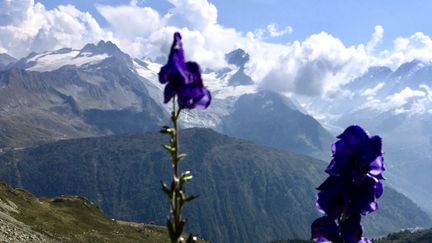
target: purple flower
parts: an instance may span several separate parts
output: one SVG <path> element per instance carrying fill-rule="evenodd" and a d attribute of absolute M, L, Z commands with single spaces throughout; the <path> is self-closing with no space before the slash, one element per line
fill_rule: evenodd
<path fill-rule="evenodd" d="M 360 126 L 354 125 L 349 127 L 341 134 L 336 138 L 340 139 L 332 145 L 333 159 L 325 170 L 330 176 L 318 187 L 319 193 L 316 201 L 316 205 L 319 211 L 326 214 L 325 219 L 317 222 L 326 222 L 326 227 L 332 227 L 335 220 L 338 220 L 338 227 L 340 238 L 336 241 L 351 242 L 370 242 L 367 238 L 362 237 L 363 230 L 360 223 L 361 215 L 365 215 L 378 209 L 377 199 L 381 197 L 383 193 L 383 185 L 380 180 L 383 179 L 382 173 L 385 169 L 382 151 L 382 139 L 378 136 L 374 136 L 370 137 Z M 312 237 L 316 242 L 323 237 L 330 240 L 323 230 L 318 230 L 318 225 L 316 220 L 312 225 Z M 333 223 L 328 223 L 330 219 Z M 316 232 L 322 232 L 318 235 Z"/>
<path fill-rule="evenodd" d="M 191 109 L 195 108 L 200 109 L 205 109 L 210 105 L 211 99 L 211 93 L 204 87 L 201 75 L 201 71 L 199 65 L 194 62 L 185 62 L 184 53 L 180 33 L 176 32 L 174 38 L 167 64 L 162 67 L 159 73 L 159 80 L 162 84 L 166 84 L 164 91 L 164 102 L 167 103 L 176 95 L 178 96 L 178 103 L 180 109 L 186 108 Z"/>

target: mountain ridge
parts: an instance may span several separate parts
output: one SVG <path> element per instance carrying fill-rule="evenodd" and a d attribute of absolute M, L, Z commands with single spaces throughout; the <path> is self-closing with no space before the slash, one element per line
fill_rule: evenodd
<path fill-rule="evenodd" d="M 22 130 L 14 142 L 11 130 L 0 131 L 0 136 L 7 138 L 3 143 L 5 147 L 24 147 L 42 143 L 52 140 L 133 132 L 144 132 L 156 129 L 169 119 L 169 110 L 163 102 L 163 87 L 156 78 L 161 65 L 145 60 L 132 59 L 111 42 L 100 41 L 96 44 L 87 44 L 80 50 L 65 48 L 53 52 L 33 53 L 19 60 L 0 73 L 0 80 L 4 89 L 0 89 L 0 119 L 4 121 L 5 127 L 10 127 L 14 132 Z M 206 112 L 188 111 L 182 117 L 183 127 L 208 127 L 234 136 L 238 135 L 225 120 L 236 123 L 234 113 L 240 98 L 253 96 L 260 97 L 268 92 L 259 89 L 245 72 L 245 66 L 249 60 L 249 55 L 244 50 L 238 49 L 227 54 L 226 59 L 232 66 L 221 74 L 211 73 L 202 73 L 213 95 L 212 104 Z M 305 152 L 314 155 L 323 154 L 329 145 L 325 145 L 329 137 L 327 132 L 314 134 L 320 138 L 315 138 L 304 131 L 300 136 L 287 136 L 275 144 L 280 147 L 284 144 L 290 144 L 284 148 L 299 152 Z M 253 105 L 262 105 L 266 102 L 278 103 L 285 110 L 297 110 L 301 113 L 305 112 L 287 97 L 275 93 L 267 99 L 257 99 L 263 103 Z M 307 123 L 312 118 L 307 115 L 297 115 L 295 123 L 301 127 L 303 123 L 311 125 L 300 130 L 324 130 L 319 123 Z M 262 139 L 255 139 L 255 137 L 245 137 L 265 145 L 269 145 Z M 291 117 L 280 117 L 281 123 L 293 121 Z M 285 127 L 285 133 L 289 133 L 289 129 Z M 267 137 L 262 132 L 260 138 Z M 310 143 L 316 139 L 323 141 Z M 301 145 L 295 145 L 302 139 Z"/>

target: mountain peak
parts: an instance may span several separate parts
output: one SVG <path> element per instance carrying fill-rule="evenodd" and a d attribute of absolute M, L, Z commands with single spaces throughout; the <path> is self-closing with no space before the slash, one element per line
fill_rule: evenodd
<path fill-rule="evenodd" d="M 235 65 L 239 67 L 243 67 L 249 60 L 250 58 L 248 53 L 247 53 L 242 49 L 238 48 L 238 49 L 232 51 L 226 54 L 225 55 L 225 60 L 230 64 L 231 64 Z"/>
<path fill-rule="evenodd" d="M 109 41 L 104 42 L 106 41 L 100 40 L 96 45 L 92 43 L 86 44 L 80 52 L 80 54 L 84 53 L 101 54 L 107 54 L 111 55 L 117 53 L 122 53 L 121 51 L 113 42 Z"/>
<path fill-rule="evenodd" d="M 425 63 L 417 59 L 412 60 L 412 61 L 404 63 L 398 67 L 396 71 L 394 73 L 395 76 L 399 76 L 409 74 L 416 71 L 421 68 L 425 65 Z"/>
<path fill-rule="evenodd" d="M 102 48 L 104 48 L 114 50 L 119 50 L 119 49 L 114 43 L 110 41 L 106 41 L 106 42 L 102 40 L 98 42 L 97 47 Z"/>
<path fill-rule="evenodd" d="M 389 74 L 393 71 L 391 69 L 385 66 L 371 66 L 373 67 L 369 67 L 366 73 L 369 74 L 375 75 L 378 74 Z"/>
<path fill-rule="evenodd" d="M 1 69 L 12 63 L 16 62 L 18 60 L 13 57 L 5 53 L 0 53 L 0 69 Z"/>

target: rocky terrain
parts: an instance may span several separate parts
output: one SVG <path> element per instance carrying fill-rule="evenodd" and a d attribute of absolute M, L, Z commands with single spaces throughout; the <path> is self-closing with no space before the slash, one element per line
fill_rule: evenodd
<path fill-rule="evenodd" d="M 27 191 L 22 189 L 15 189 L 0 181 L 0 242 L 17 243 L 30 242 L 34 243 L 67 242 L 135 242 L 160 243 L 169 241 L 165 228 L 158 226 L 113 220 L 105 216 L 100 209 L 96 205 L 85 198 L 77 196 L 61 196 L 53 198 L 37 198 Z"/>

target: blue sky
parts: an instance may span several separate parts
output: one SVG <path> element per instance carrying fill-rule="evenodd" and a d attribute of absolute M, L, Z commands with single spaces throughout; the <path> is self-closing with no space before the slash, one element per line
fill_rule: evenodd
<path fill-rule="evenodd" d="M 401 36 L 408 36 L 420 31 L 426 34 L 432 34 L 432 26 L 430 22 L 430 14 L 432 10 L 432 2 L 424 0 L 413 0 L 409 1 L 395 0 L 331 0 L 327 1 L 313 0 L 211 0 L 218 10 L 218 22 L 226 27 L 231 27 L 243 32 L 251 31 L 262 28 L 271 23 L 275 23 L 279 26 L 291 26 L 294 31 L 289 35 L 268 40 L 272 42 L 282 42 L 306 39 L 310 35 L 324 31 L 339 38 L 347 45 L 354 45 L 367 42 L 376 25 L 382 25 L 385 30 L 385 37 L 382 43 L 382 48 L 389 47 L 394 39 Z M 61 4 L 73 4 L 80 10 L 90 12 L 102 26 L 107 24 L 103 18 L 94 7 L 99 4 L 106 5 L 121 5 L 128 4 L 130 0 L 98 0 L 94 1 L 68 0 L 40 0 L 49 10 Z M 149 6 L 161 12 L 165 12 L 173 6 L 166 0 L 145 0 L 139 2 L 139 6 Z"/>

